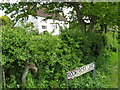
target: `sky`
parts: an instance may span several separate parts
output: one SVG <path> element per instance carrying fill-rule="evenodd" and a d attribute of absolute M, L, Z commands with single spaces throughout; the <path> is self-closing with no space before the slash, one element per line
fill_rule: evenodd
<path fill-rule="evenodd" d="M 0 4 L 2 2 L 4 2 L 14 3 L 21 0 L 0 0 Z"/>

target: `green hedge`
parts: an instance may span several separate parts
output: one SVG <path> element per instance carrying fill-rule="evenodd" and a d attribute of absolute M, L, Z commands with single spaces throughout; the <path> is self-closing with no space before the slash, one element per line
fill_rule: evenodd
<path fill-rule="evenodd" d="M 72 49 L 70 50 L 74 50 L 71 52 L 74 52 L 77 57 L 80 58 L 82 63 L 87 64 L 92 62 L 96 62 L 97 63 L 97 67 L 101 67 L 101 61 L 102 63 L 107 61 L 109 58 L 110 55 L 108 53 L 107 47 L 109 47 L 108 42 L 107 44 L 107 39 L 106 35 L 98 33 L 92 32 L 83 32 L 76 30 L 72 31 L 74 30 L 65 30 L 63 31 L 62 31 L 61 35 L 61 39 Z M 106 61 L 104 61 L 105 59 Z"/>
<path fill-rule="evenodd" d="M 16 88 L 21 87 L 21 80 L 22 74 L 24 70 L 26 61 L 29 61 L 30 64 L 34 64 L 36 65 L 38 69 L 37 74 L 34 78 L 31 71 L 28 72 L 27 77 L 26 76 L 27 80 L 25 87 L 28 88 L 49 88 L 47 87 L 56 88 L 65 88 L 66 86 L 66 72 L 74 69 L 94 61 L 97 62 L 97 66 L 100 67 L 100 63 L 102 60 L 102 64 L 106 59 L 109 55 L 107 57 L 106 52 L 106 44 L 107 46 L 106 40 L 104 36 L 99 34 L 89 32 L 85 33 L 81 32 L 65 30 L 63 32 L 62 31 L 60 36 L 53 36 L 48 34 L 38 35 L 37 36 L 34 32 L 27 30 L 30 28 L 12 28 L 8 26 L 4 26 L 2 31 L 2 54 L 3 60 L 2 58 L 3 70 L 5 71 L 6 81 L 6 87 L 9 88 Z M 69 81 L 70 88 L 71 87 L 88 88 L 95 87 L 105 87 L 104 83 L 105 83 L 103 76 L 98 70 L 97 72 L 98 74 L 96 80 L 93 79 L 92 72 L 91 72 Z"/>

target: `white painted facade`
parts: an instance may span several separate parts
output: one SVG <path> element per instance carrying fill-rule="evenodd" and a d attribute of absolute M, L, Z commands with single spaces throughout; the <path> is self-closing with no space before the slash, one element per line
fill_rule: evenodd
<path fill-rule="evenodd" d="M 34 27 L 34 28 L 38 29 L 39 33 L 41 33 L 46 30 L 50 33 L 53 32 L 52 35 L 59 35 L 60 33 L 60 29 L 62 26 L 63 30 L 66 26 L 66 28 L 69 28 L 69 24 L 65 24 L 65 21 L 59 20 L 57 20 L 49 19 L 45 21 L 42 19 L 46 19 L 43 17 L 37 16 L 37 19 L 30 15 L 28 19 L 27 23 L 33 23 Z"/>

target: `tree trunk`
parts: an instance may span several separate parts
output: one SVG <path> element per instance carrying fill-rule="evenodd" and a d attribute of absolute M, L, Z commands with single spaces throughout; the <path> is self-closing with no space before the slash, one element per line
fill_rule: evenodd
<path fill-rule="evenodd" d="M 29 66 L 28 63 L 25 67 L 25 69 L 22 75 L 22 84 L 24 85 L 26 81 L 26 76 L 29 70 Z"/>
<path fill-rule="evenodd" d="M 84 22 L 80 22 L 79 20 L 79 24 L 81 25 L 81 30 L 86 32 L 86 24 Z"/>
<path fill-rule="evenodd" d="M 90 31 L 92 32 L 96 31 L 94 29 L 94 25 L 95 27 L 97 17 L 93 15 L 91 15 L 90 18 Z"/>
<path fill-rule="evenodd" d="M 32 71 L 32 75 L 35 77 L 38 69 L 35 64 L 30 64 L 27 62 L 26 61 L 25 69 L 22 75 L 22 85 L 24 86 L 26 82 L 26 77 L 29 70 L 30 68 Z"/>
<path fill-rule="evenodd" d="M 83 18 L 82 13 L 80 10 L 79 3 L 77 2 L 69 2 L 67 3 L 74 7 L 74 9 L 76 12 L 77 19 L 80 25 L 81 25 L 81 29 L 82 31 L 86 31 L 86 25 L 83 19 L 81 18 Z"/>
<path fill-rule="evenodd" d="M 93 32 L 94 32 L 94 23 L 92 21 L 90 24 L 90 31 Z"/>
<path fill-rule="evenodd" d="M 3 72 L 3 84 L 4 88 L 6 88 L 6 84 L 5 75 L 4 69 Z"/>
<path fill-rule="evenodd" d="M 107 27 L 106 23 L 104 27 L 105 29 L 105 33 L 107 33 Z"/>
<path fill-rule="evenodd" d="M 104 25 L 102 24 L 100 24 L 101 30 L 100 28 L 100 32 L 101 34 L 104 30 Z"/>

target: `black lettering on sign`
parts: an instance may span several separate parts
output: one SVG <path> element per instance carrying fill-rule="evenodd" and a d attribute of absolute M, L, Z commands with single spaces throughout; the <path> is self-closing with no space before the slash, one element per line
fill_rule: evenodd
<path fill-rule="evenodd" d="M 86 65 L 78 68 L 74 70 L 67 72 L 67 77 L 68 81 L 70 79 L 72 79 L 81 75 L 85 73 L 95 69 L 95 65 L 94 64 L 96 63 L 92 63 L 87 65 Z"/>

